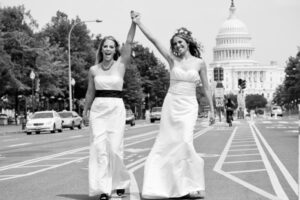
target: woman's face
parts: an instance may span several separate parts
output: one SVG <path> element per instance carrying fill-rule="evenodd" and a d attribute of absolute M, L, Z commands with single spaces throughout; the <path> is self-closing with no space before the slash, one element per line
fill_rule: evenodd
<path fill-rule="evenodd" d="M 115 42 L 113 40 L 107 39 L 104 43 L 102 47 L 103 60 L 109 61 L 113 59 L 114 54 L 116 53 L 116 49 Z"/>
<path fill-rule="evenodd" d="M 184 55 L 188 50 L 188 45 L 186 41 L 180 37 L 176 36 L 173 39 L 173 48 L 177 55 L 180 56 Z"/>

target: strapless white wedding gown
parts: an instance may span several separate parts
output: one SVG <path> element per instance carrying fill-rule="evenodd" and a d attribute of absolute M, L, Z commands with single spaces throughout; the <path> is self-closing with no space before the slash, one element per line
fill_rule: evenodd
<path fill-rule="evenodd" d="M 154 145 L 146 161 L 144 175 L 142 196 L 145 198 L 170 198 L 183 196 L 195 191 L 205 190 L 204 173 L 204 161 L 196 152 L 193 145 L 193 131 L 196 123 L 198 112 L 198 104 L 196 98 L 196 85 L 200 80 L 199 73 L 195 70 L 190 70 L 186 71 L 175 65 L 170 72 L 170 86 L 164 101 L 163 105 L 159 132 Z"/>
<path fill-rule="evenodd" d="M 123 138 L 124 134 L 126 113 L 124 104 L 122 98 L 96 97 L 93 102 L 90 112 L 90 146 L 89 169 L 89 196 L 94 196 L 103 193 L 111 194 L 112 190 L 128 188 L 130 183 L 130 175 L 123 163 Z M 122 90 L 123 84 L 123 78 L 117 75 L 105 76 L 98 75 L 94 77 L 95 88 L 98 90 Z"/>

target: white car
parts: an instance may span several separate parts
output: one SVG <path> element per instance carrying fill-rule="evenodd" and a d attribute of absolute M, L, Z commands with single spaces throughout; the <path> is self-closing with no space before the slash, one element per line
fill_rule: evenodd
<path fill-rule="evenodd" d="M 55 131 L 62 132 L 62 120 L 58 113 L 56 111 L 52 110 L 53 111 L 39 111 L 34 113 L 27 122 L 26 125 L 25 130 L 27 134 L 28 135 L 29 135 L 33 132 L 37 133 L 35 134 L 40 134 L 40 132 L 45 131 L 50 131 L 51 133 L 55 133 Z"/>
<path fill-rule="evenodd" d="M 58 113 L 63 120 L 63 128 L 71 128 L 69 129 L 73 130 L 75 126 L 76 127 L 81 130 L 83 123 L 82 117 L 79 116 L 77 112 L 73 111 L 62 111 Z"/>
<path fill-rule="evenodd" d="M 272 106 L 271 111 L 271 117 L 275 115 L 280 116 L 282 117 L 283 115 L 282 108 L 279 106 Z"/>
<path fill-rule="evenodd" d="M 150 122 L 153 123 L 157 120 L 160 120 L 161 118 L 161 113 L 162 107 L 154 107 L 151 109 L 150 116 Z"/>

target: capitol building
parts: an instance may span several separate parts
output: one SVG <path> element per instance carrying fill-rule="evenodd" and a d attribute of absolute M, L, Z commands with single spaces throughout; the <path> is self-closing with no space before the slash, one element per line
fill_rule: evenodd
<path fill-rule="evenodd" d="M 278 86 L 284 81 L 284 67 L 279 67 L 275 61 L 271 61 L 269 65 L 260 65 L 257 61 L 253 60 L 253 54 L 255 49 L 251 43 L 251 37 L 245 24 L 236 17 L 236 8 L 232 0 L 229 12 L 230 10 L 229 16 L 226 21 L 222 24 L 216 37 L 216 45 L 213 49 L 213 62 L 209 64 L 208 73 L 208 78 L 214 92 L 217 83 L 214 80 L 213 68 L 218 67 L 222 67 L 224 72 L 223 77 L 224 77 L 223 84 L 225 94 L 234 93 L 232 94 L 237 94 L 239 90 L 238 85 L 238 79 L 246 80 L 246 88 L 244 91 L 245 95 L 250 94 L 263 94 L 268 101 L 272 101 L 273 94 Z"/>

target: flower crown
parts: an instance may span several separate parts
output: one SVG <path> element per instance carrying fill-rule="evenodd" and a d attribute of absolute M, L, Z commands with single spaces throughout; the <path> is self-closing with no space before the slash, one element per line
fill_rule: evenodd
<path fill-rule="evenodd" d="M 178 29 L 177 30 L 175 34 L 176 35 L 185 35 L 189 37 L 192 37 L 192 32 L 187 29 L 188 28 L 182 27 Z"/>

